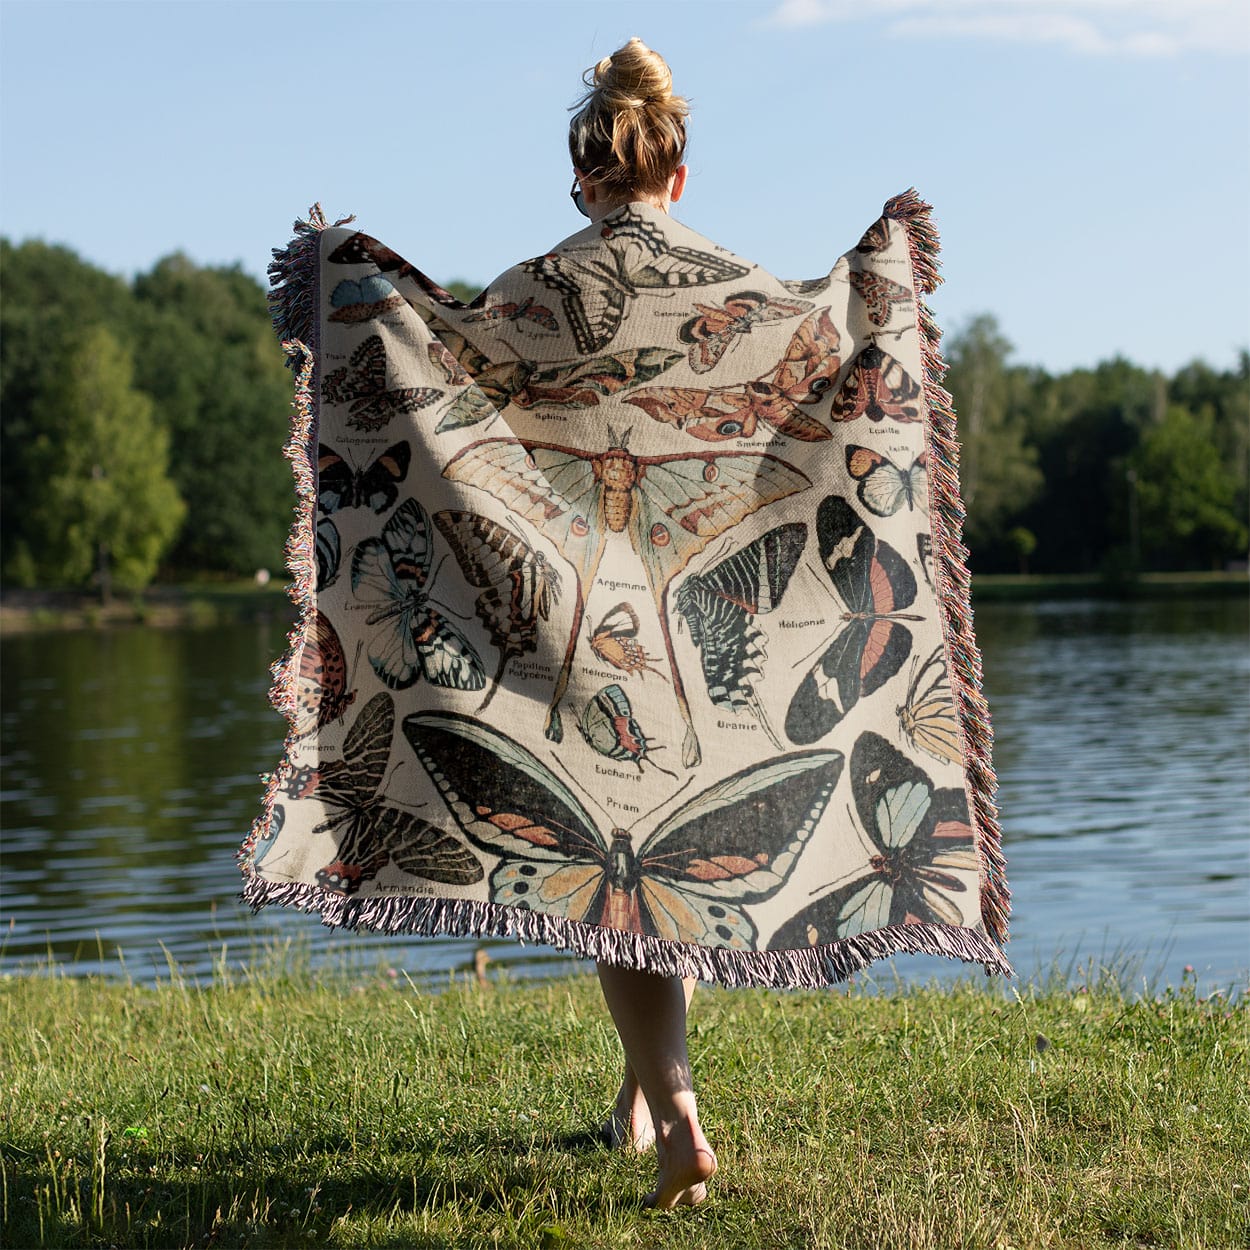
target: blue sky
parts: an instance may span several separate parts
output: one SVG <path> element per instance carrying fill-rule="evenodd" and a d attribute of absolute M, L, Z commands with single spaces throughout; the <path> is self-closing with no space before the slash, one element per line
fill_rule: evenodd
<path fill-rule="evenodd" d="M 0 0 L 0 227 L 8 238 L 63 242 L 102 267 L 128 275 L 179 249 L 203 263 L 238 263 L 259 276 L 296 215 L 319 199 L 329 215 L 346 214 L 437 278 L 482 281 L 580 227 L 570 201 L 565 129 L 583 69 L 636 33 L 665 55 L 692 106 L 689 189 L 677 215 L 697 230 L 788 278 L 826 271 L 894 193 L 914 184 L 937 208 L 947 281 L 932 303 L 948 330 L 981 311 L 994 312 L 1021 360 L 1058 371 L 1119 355 L 1168 371 L 1197 356 L 1226 368 L 1249 342 L 1250 236 L 1250 6 L 1239 0 L 675 0 L 664 3 L 286 0 L 141 2 Z"/>

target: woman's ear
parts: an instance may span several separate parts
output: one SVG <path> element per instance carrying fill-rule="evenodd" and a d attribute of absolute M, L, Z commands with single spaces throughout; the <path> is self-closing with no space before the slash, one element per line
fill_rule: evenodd
<path fill-rule="evenodd" d="M 588 206 L 594 204 L 596 199 L 595 190 L 595 184 L 593 180 L 589 178 L 581 171 L 574 167 L 573 171 L 580 184 L 584 203 Z"/>
<path fill-rule="evenodd" d="M 674 173 L 670 184 L 669 199 L 673 202 L 679 201 L 684 190 L 689 167 L 685 164 L 681 164 Z"/>

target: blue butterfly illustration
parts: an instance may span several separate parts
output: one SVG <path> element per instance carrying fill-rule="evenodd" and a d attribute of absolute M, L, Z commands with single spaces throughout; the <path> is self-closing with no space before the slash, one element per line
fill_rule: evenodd
<path fill-rule="evenodd" d="M 368 648 L 369 661 L 380 679 L 393 690 L 410 688 L 423 675 L 432 684 L 466 691 L 481 690 L 487 684 L 483 663 L 468 639 L 431 604 L 432 525 L 428 513 L 411 497 L 398 507 L 379 536 L 361 540 L 352 556 L 351 587 L 359 600 L 376 604 L 365 623 L 374 629 Z"/>

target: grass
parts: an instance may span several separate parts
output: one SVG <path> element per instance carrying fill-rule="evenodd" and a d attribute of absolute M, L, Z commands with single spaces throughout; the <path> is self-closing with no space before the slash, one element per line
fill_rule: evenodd
<path fill-rule="evenodd" d="M 892 993 L 699 990 L 691 1012 L 691 1045 L 705 1126 L 722 1162 L 705 1207 L 660 1215 L 639 1209 L 654 1163 L 606 1151 L 586 1137 L 608 1106 L 619 1073 L 616 1042 L 593 979 L 459 985 L 431 995 L 390 977 L 274 970 L 195 988 L 176 979 L 153 990 L 113 981 L 34 976 L 0 982 L 0 1182 L 6 1246 L 215 1247 L 868 1247 L 1245 1247 L 1250 1233 L 1250 1077 L 1247 999 L 1199 998 L 1192 984 L 1133 999 L 1111 978 L 1094 985 L 1027 987 L 1012 997 L 982 983 Z"/>

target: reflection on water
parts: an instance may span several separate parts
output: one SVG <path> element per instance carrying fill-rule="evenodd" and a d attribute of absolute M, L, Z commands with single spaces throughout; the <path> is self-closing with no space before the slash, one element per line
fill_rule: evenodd
<path fill-rule="evenodd" d="M 275 764 L 283 728 L 266 703 L 267 666 L 283 645 L 283 627 L 276 623 L 197 630 L 129 630 L 22 636 L 4 641 L 0 671 L 4 854 L 0 909 L 7 932 L 0 967 L 9 971 L 48 955 L 81 971 L 118 971 L 118 954 L 139 981 L 167 974 L 167 956 L 186 972 L 207 977 L 216 959 L 243 960 L 259 943 L 293 933 L 308 935 L 319 958 L 348 952 L 431 975 L 471 965 L 473 948 L 485 943 L 495 960 L 522 974 L 570 967 L 567 957 L 510 942 L 397 939 L 327 932 L 313 918 L 279 908 L 252 917 L 238 902 L 234 853 L 259 801 L 258 773 Z M 1014 902 L 1012 960 L 1025 976 L 1061 957 L 1124 951 L 1146 957 L 1146 970 L 1175 981 L 1190 963 L 1209 981 L 1228 985 L 1250 968 L 1250 802 L 1247 607 L 1245 601 L 985 605 L 977 618 L 997 736 L 996 756 Z M 944 960 L 896 960 L 904 976 L 924 978 L 946 970 Z"/>

